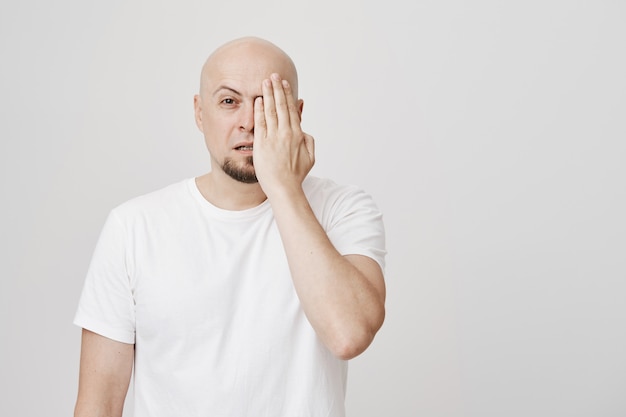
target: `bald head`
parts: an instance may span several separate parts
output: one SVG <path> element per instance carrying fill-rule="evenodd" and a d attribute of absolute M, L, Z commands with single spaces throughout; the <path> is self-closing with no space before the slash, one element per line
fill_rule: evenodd
<path fill-rule="evenodd" d="M 255 75 L 261 79 L 269 78 L 270 74 L 276 72 L 289 81 L 297 99 L 298 83 L 297 70 L 292 60 L 284 51 L 274 44 L 266 40 L 255 37 L 245 37 L 230 41 L 216 49 L 208 58 L 202 68 L 200 84 L 200 96 L 210 93 L 210 86 L 220 79 L 229 78 L 237 79 L 246 76 Z"/>

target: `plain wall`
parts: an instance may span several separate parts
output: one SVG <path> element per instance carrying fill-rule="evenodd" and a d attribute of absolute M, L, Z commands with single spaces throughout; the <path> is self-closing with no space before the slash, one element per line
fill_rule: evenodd
<path fill-rule="evenodd" d="M 0 140 L 2 199 L 0 308 L 1 416 L 71 415 L 76 395 L 80 331 L 71 324 L 91 254 L 108 210 L 123 201 L 209 170 L 209 157 L 193 121 L 192 98 L 197 91 L 200 67 L 213 48 L 234 37 L 252 34 L 270 39 L 291 54 L 299 69 L 301 97 L 305 100 L 303 128 L 316 138 L 317 162 L 313 174 L 361 186 L 374 196 L 385 216 L 388 243 L 387 320 L 370 349 L 351 362 L 347 403 L 350 417 L 626 416 L 626 23 L 626 4 L 622 1 L 353 1 L 124 1 L 36 0 L 1 4 L 0 11 Z"/>

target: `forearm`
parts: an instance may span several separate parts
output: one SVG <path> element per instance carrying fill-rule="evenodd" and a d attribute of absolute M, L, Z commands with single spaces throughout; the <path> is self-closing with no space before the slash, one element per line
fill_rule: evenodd
<path fill-rule="evenodd" d="M 303 191 L 299 189 L 272 196 L 270 200 L 286 253 L 295 288 L 307 318 L 325 345 L 337 356 L 343 359 L 349 359 L 358 355 L 368 347 L 384 320 L 384 286 L 380 269 L 377 264 L 373 266 L 378 274 L 372 274 L 372 265 L 367 265 L 368 270 L 361 270 L 348 258 L 341 255 L 334 247 L 313 212 Z"/>
<path fill-rule="evenodd" d="M 74 417 L 122 417 L 123 409 L 123 404 L 119 405 L 106 404 L 98 403 L 91 402 L 87 400 L 83 401 L 79 399 L 76 404 L 74 412 Z"/>

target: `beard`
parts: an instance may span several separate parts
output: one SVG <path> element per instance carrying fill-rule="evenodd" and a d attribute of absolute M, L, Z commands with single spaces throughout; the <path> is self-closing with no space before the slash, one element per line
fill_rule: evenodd
<path fill-rule="evenodd" d="M 242 165 L 239 165 L 234 161 L 230 158 L 226 158 L 222 166 L 222 170 L 229 176 L 237 181 L 248 184 L 252 184 L 258 182 L 254 169 L 253 162 L 253 156 L 248 156 Z"/>

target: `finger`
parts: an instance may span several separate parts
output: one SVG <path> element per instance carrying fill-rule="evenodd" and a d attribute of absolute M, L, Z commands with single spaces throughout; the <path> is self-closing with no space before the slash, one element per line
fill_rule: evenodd
<path fill-rule="evenodd" d="M 278 74 L 274 73 L 271 76 L 274 97 L 277 116 L 278 125 L 278 129 L 290 127 L 290 118 L 288 106 L 284 88 L 281 78 Z"/>
<path fill-rule="evenodd" d="M 271 80 L 267 79 L 262 82 L 263 102 L 263 107 L 266 126 L 267 132 L 270 132 L 270 136 L 273 136 L 271 132 L 276 132 L 278 123 L 275 104 L 273 89 Z"/>
<path fill-rule="evenodd" d="M 260 138 L 262 139 L 266 137 L 267 129 L 266 120 L 264 110 L 264 103 L 262 97 L 257 97 L 254 102 L 254 137 L 255 141 Z"/>
<path fill-rule="evenodd" d="M 282 84 L 284 89 L 284 93 L 286 97 L 287 104 L 292 131 L 293 130 L 296 132 L 302 131 L 301 130 L 300 122 L 301 123 L 299 111 L 296 102 L 296 98 L 293 93 L 291 86 L 287 80 L 282 80 Z"/>

